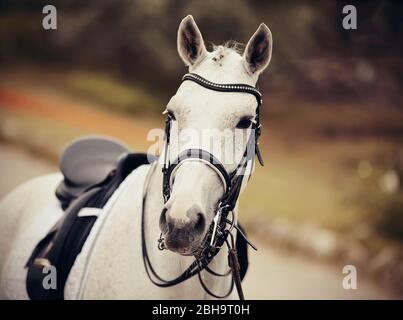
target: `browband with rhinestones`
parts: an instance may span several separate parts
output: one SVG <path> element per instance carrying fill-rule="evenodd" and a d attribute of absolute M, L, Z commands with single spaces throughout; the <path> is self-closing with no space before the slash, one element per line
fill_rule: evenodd
<path fill-rule="evenodd" d="M 206 88 L 217 91 L 224 92 L 242 92 L 249 93 L 255 96 L 255 97 L 259 106 L 262 104 L 262 96 L 260 92 L 254 87 L 249 85 L 243 84 L 220 84 L 212 82 L 196 74 L 192 73 L 188 73 L 183 76 L 182 81 L 189 80 L 193 81 Z"/>

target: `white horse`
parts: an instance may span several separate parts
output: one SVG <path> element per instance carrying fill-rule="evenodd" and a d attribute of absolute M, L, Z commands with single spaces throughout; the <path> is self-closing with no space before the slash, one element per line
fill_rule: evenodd
<path fill-rule="evenodd" d="M 150 260 L 157 273 L 164 279 L 172 279 L 183 273 L 194 260 L 189 254 L 191 249 L 200 244 L 213 220 L 217 203 L 224 193 L 223 185 L 217 174 L 202 162 L 187 162 L 180 166 L 176 174 L 171 196 L 168 202 L 164 204 L 162 193 L 162 176 L 160 164 L 158 170 L 149 171 L 150 165 L 143 165 L 130 174 L 105 206 L 103 215 L 99 216 L 69 275 L 64 292 L 66 299 L 206 299 L 211 298 L 202 288 L 196 276 L 172 287 L 161 288 L 153 284 L 147 276 L 143 262 L 141 244 L 141 216 L 143 191 L 148 193 L 145 205 L 145 239 Z M 63 176 L 58 173 L 37 178 L 22 185 L 5 197 L 0 204 L 0 299 L 28 299 L 25 283 L 27 272 L 24 266 L 37 242 L 44 236 L 63 213 L 60 208 L 54 194 L 56 188 Z M 241 83 L 255 86 L 260 74 L 269 64 L 272 48 L 271 32 L 265 24 L 261 24 L 249 41 L 242 56 L 234 48 L 219 46 L 211 52 L 207 51 L 201 34 L 192 16 L 186 16 L 179 25 L 177 45 L 179 54 L 190 71 L 216 83 Z M 225 93 L 209 90 L 190 81 L 184 81 L 168 103 L 167 109 L 174 118 L 173 125 L 179 132 L 190 128 L 199 131 L 206 128 L 230 129 L 233 133 L 240 121 L 254 118 L 257 100 L 251 95 L 243 93 Z M 219 295 L 225 293 L 230 285 L 231 277 L 216 277 L 203 271 L 202 276 L 208 288 Z M 184 227 L 191 233 L 187 241 L 176 241 L 174 233 L 169 234 L 160 219 L 162 211 L 177 231 Z M 223 247 L 210 265 L 211 269 L 223 273 L 228 269 L 227 248 Z M 169 250 L 159 251 L 156 243 L 163 229 Z M 201 146 L 196 140 L 177 145 L 179 150 Z M 236 153 L 242 154 L 247 146 L 245 141 L 236 145 Z M 234 163 L 223 163 L 229 173 L 238 165 Z M 143 190 L 146 176 L 150 172 L 147 190 Z M 199 223 L 196 230 L 195 220 L 203 219 L 201 230 Z M 209 146 L 200 147 L 213 153 Z M 222 155 L 214 154 L 222 162 Z M 172 160 L 178 154 L 171 154 Z"/>

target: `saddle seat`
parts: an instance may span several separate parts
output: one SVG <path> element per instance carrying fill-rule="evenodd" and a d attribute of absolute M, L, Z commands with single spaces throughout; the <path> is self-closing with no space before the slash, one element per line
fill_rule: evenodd
<path fill-rule="evenodd" d="M 104 184 L 114 176 L 118 174 L 122 180 L 135 168 L 143 164 L 149 163 L 155 160 L 154 156 L 148 155 L 141 153 L 131 153 L 129 147 L 120 142 L 108 137 L 98 136 L 91 136 L 78 139 L 70 144 L 64 151 L 61 156 L 60 163 L 60 169 L 65 179 L 59 185 L 56 190 L 56 195 L 61 203 L 63 209 L 67 208 L 73 199 L 75 199 L 88 190 L 96 186 Z"/>

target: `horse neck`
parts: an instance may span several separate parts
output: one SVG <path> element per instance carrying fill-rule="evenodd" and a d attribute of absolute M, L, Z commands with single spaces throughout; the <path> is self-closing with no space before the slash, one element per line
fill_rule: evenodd
<path fill-rule="evenodd" d="M 162 208 L 164 203 L 162 193 L 162 183 L 163 181 L 162 168 L 160 164 L 156 164 L 157 168 L 151 168 L 152 172 L 150 178 L 149 186 L 147 191 L 147 197 L 145 205 L 145 215 L 144 228 L 147 250 L 152 264 L 154 268 L 161 277 L 165 279 L 171 279 L 175 278 L 184 272 L 194 260 L 194 257 L 184 256 L 172 252 L 167 250 L 162 251 L 157 248 L 157 241 L 161 232 L 159 226 L 159 221 Z M 219 278 L 203 271 L 203 280 L 210 288 L 215 289 L 221 292 L 226 290 L 230 277 Z M 227 256 L 227 249 L 223 247 L 210 264 L 211 269 L 223 274 L 228 269 Z M 189 283 L 189 285 L 195 285 L 195 281 L 188 280 L 184 283 Z M 197 290 L 204 291 L 197 280 Z M 196 280 L 197 276 L 192 279 Z M 225 289 L 221 289 L 224 285 Z"/>

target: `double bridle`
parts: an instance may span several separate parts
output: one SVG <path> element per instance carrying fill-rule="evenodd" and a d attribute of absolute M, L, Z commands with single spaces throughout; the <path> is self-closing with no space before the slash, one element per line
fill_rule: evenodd
<path fill-rule="evenodd" d="M 222 181 L 224 188 L 224 194 L 218 202 L 215 216 L 199 249 L 194 253 L 195 261 L 180 275 L 176 278 L 171 280 L 162 279 L 156 272 L 150 262 L 145 243 L 144 220 L 145 205 L 147 186 L 144 191 L 142 213 L 142 246 L 143 258 L 147 275 L 154 284 L 161 287 L 169 287 L 180 283 L 198 274 L 202 286 L 207 293 L 217 298 L 225 298 L 231 293 L 235 282 L 240 298 L 244 299 L 240 280 L 238 258 L 234 243 L 235 243 L 232 231 L 234 227 L 242 237 L 243 236 L 249 245 L 256 249 L 246 238 L 237 225 L 233 211 L 236 205 L 244 179 L 250 177 L 255 155 L 263 166 L 263 161 L 258 146 L 258 139 L 261 133 L 260 114 L 260 109 L 262 102 L 262 97 L 257 88 L 246 84 L 220 84 L 214 83 L 194 73 L 189 73 L 183 76 L 182 81 L 192 81 L 208 89 L 221 92 L 237 92 L 251 94 L 255 96 L 257 103 L 255 116 L 251 126 L 252 131 L 250 135 L 242 158 L 235 170 L 229 173 L 218 159 L 206 150 L 200 149 L 187 149 L 180 153 L 174 162 L 170 163 L 169 156 L 171 126 L 173 119 L 169 113 L 165 123 L 165 142 L 164 161 L 162 170 L 163 176 L 163 192 L 164 204 L 170 199 L 174 174 L 183 163 L 193 161 L 202 162 L 215 171 Z M 211 292 L 203 282 L 200 274 L 203 269 L 216 276 L 226 276 L 232 273 L 233 278 L 229 291 L 224 296 L 219 296 Z M 224 243 L 228 245 L 230 270 L 224 274 L 220 274 L 210 269 L 208 265 L 217 254 Z M 164 240 L 162 234 L 158 240 L 158 249 L 165 250 Z M 227 219 L 230 213 L 232 218 Z"/>

